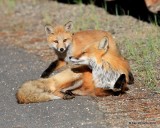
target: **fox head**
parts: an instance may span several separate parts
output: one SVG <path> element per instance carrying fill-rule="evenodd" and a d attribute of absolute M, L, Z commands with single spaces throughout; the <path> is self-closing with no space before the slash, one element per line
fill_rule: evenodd
<path fill-rule="evenodd" d="M 98 41 L 96 42 L 91 45 L 86 46 L 81 52 L 82 53 L 77 56 L 74 56 L 70 57 L 70 60 L 73 64 L 78 65 L 85 65 L 89 66 L 92 70 L 92 74 L 94 82 L 96 87 L 100 88 L 109 89 L 113 89 L 113 91 L 120 91 L 124 86 L 125 88 L 126 78 L 125 74 L 122 73 L 117 70 L 113 69 L 112 64 L 102 58 L 110 52 L 109 40 L 110 42 L 109 37 L 105 37 Z"/>
<path fill-rule="evenodd" d="M 53 28 L 51 25 L 47 25 L 45 26 L 45 30 L 47 38 L 48 44 L 49 42 L 49 47 L 54 49 L 55 50 L 60 53 L 62 53 L 66 52 L 67 48 L 68 48 L 72 41 L 72 33 L 69 31 L 71 30 L 73 25 L 71 21 L 70 21 L 63 26 L 60 25 Z"/>
<path fill-rule="evenodd" d="M 125 74 L 126 79 L 128 84 L 133 84 L 134 82 L 134 78 L 130 70 L 130 67 L 128 61 L 119 54 L 118 56 L 117 53 L 114 51 L 118 51 L 117 50 L 113 44 L 112 46 L 112 38 L 108 37 L 104 37 L 99 41 L 95 42 L 90 45 L 86 46 L 79 54 L 73 55 L 69 57 L 70 60 L 73 64 L 82 66 L 85 65 L 89 66 L 92 70 L 93 71 L 97 72 L 100 71 L 100 74 L 104 74 L 104 71 L 110 71 L 111 68 L 112 70 L 113 68 L 114 72 L 113 74 L 117 73 L 118 74 Z"/>
<path fill-rule="evenodd" d="M 69 58 L 72 63 L 78 65 L 86 65 L 90 66 L 90 65 L 92 61 L 96 61 L 97 64 L 102 62 L 101 61 L 101 60 L 104 54 L 106 54 L 107 50 L 108 52 L 109 46 L 109 42 L 108 37 L 105 37 L 101 39 L 101 40 L 94 43 L 85 47 L 81 52 L 81 53 L 75 56 L 70 56 Z"/>

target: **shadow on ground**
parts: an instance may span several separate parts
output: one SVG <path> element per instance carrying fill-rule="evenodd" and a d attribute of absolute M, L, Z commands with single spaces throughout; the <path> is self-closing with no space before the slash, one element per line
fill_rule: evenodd
<path fill-rule="evenodd" d="M 88 4 L 94 3 L 96 6 L 105 8 L 105 10 L 109 13 L 113 15 L 120 15 L 118 16 L 124 15 L 128 15 L 133 17 L 139 20 L 141 20 L 150 23 L 154 23 L 159 26 L 160 24 L 160 12 L 157 14 L 155 14 L 149 11 L 146 6 L 144 0 L 120 0 L 110 1 L 106 2 L 105 0 L 58 0 L 58 2 L 66 3 L 70 4 L 74 4 L 78 3 L 74 1 L 81 1 L 82 3 L 87 5 Z M 90 2 L 93 1 L 95 2 Z"/>

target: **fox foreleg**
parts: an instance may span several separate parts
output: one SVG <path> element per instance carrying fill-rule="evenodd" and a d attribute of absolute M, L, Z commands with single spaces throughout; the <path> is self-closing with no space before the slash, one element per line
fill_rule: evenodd
<path fill-rule="evenodd" d="M 48 78 L 53 71 L 56 67 L 58 64 L 58 60 L 54 61 L 53 61 L 45 71 L 44 70 L 41 76 L 41 78 Z"/>

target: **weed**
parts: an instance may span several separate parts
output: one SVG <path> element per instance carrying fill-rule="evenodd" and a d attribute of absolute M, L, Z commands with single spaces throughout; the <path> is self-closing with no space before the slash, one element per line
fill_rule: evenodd
<path fill-rule="evenodd" d="M 82 0 L 73 0 L 74 3 L 78 4 L 82 4 L 83 3 Z"/>
<path fill-rule="evenodd" d="M 154 17 L 150 18 L 152 17 L 149 17 L 149 21 L 153 24 L 157 26 L 160 25 L 160 16 L 155 14 Z"/>

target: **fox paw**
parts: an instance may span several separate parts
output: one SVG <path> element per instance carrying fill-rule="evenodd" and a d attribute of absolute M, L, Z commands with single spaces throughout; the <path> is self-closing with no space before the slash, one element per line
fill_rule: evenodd
<path fill-rule="evenodd" d="M 66 100 L 75 98 L 75 96 L 73 95 L 64 94 L 64 95 L 63 99 Z"/>
<path fill-rule="evenodd" d="M 64 92 L 66 93 L 65 94 L 72 96 L 74 96 L 76 95 L 71 92 L 73 91 L 68 90 Z"/>
<path fill-rule="evenodd" d="M 49 72 L 43 72 L 41 76 L 39 77 L 44 78 L 48 78 L 50 74 L 47 73 Z"/>

